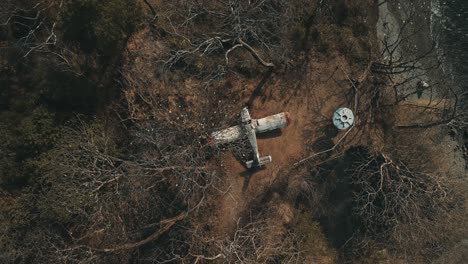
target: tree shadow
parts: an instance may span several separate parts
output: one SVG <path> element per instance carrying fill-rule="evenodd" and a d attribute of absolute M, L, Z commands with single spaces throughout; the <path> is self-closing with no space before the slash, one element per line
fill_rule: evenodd
<path fill-rule="evenodd" d="M 322 173 L 321 179 L 323 180 L 322 184 L 326 184 L 329 188 L 324 197 L 324 209 L 322 214 L 317 219 L 323 228 L 324 233 L 334 248 L 339 249 L 344 249 L 349 241 L 359 233 L 362 223 L 354 216 L 353 207 L 353 189 L 352 180 L 349 169 L 353 161 L 353 157 L 360 148 L 353 148 L 345 152 L 345 156 L 338 160 L 331 162 L 327 162 L 318 168 Z"/>
<path fill-rule="evenodd" d="M 319 222 L 326 238 L 334 248 L 339 249 L 343 247 L 354 234 L 357 226 L 352 216 L 352 190 L 349 177 L 345 176 L 345 160 L 339 159 L 323 163 L 313 171 L 315 182 L 323 187 L 322 197 L 320 203 L 316 209 L 317 214 L 315 219 Z"/>
<path fill-rule="evenodd" d="M 319 218 L 318 220 L 323 228 L 324 232 L 328 239 L 335 248 L 338 249 L 344 246 L 349 239 L 353 236 L 357 229 L 357 226 L 352 216 L 353 215 L 352 206 L 352 193 L 349 180 L 347 177 L 341 178 L 341 174 L 337 172 L 337 182 L 334 190 L 329 193 L 328 199 L 327 203 L 329 207 L 329 213 Z"/>
<path fill-rule="evenodd" d="M 253 105 L 254 100 L 262 94 L 263 88 L 266 83 L 271 75 L 272 75 L 273 71 L 272 69 L 269 69 L 266 73 L 249 98 L 249 99 L 246 105 L 250 110 L 251 114 L 253 113 L 252 105 Z"/>
<path fill-rule="evenodd" d="M 352 198 L 353 196 L 351 182 L 347 170 L 350 161 L 347 152 L 344 157 L 340 159 L 335 159 L 328 161 L 317 167 L 313 177 L 320 185 L 325 186 L 324 196 L 319 211 L 321 212 L 317 215 L 317 219 L 323 228 L 324 234 L 334 248 L 339 249 L 345 246 L 349 239 L 352 238 L 358 229 L 358 225 L 353 217 L 352 204 Z M 339 135 L 339 130 L 332 124 L 326 124 L 321 131 L 323 135 L 317 139 L 308 147 L 315 153 L 322 152 L 332 148 L 336 145 L 332 139 Z M 332 153 L 331 152 L 323 154 L 322 158 L 326 160 Z"/>
<path fill-rule="evenodd" d="M 333 142 L 333 138 L 337 136 L 339 132 L 337 128 L 333 125 L 329 124 L 324 127 L 323 132 L 323 136 L 318 138 L 310 144 L 308 148 L 312 151 L 316 153 L 325 151 L 334 147 L 335 143 Z M 332 153 L 328 153 L 329 156 Z"/>
<path fill-rule="evenodd" d="M 324 131 L 325 136 L 329 138 L 333 138 L 337 136 L 339 132 L 339 130 L 332 124 L 330 123 L 326 125 L 323 131 Z"/>

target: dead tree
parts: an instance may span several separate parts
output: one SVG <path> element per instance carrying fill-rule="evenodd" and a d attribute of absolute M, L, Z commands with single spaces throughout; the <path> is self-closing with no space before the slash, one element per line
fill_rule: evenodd
<path fill-rule="evenodd" d="M 400 15 L 395 21 L 387 21 L 385 16 L 383 23 L 383 39 L 380 40 L 381 52 L 381 60 L 372 64 L 372 72 L 385 75 L 391 84 L 395 94 L 395 104 L 403 100 L 416 93 L 415 89 L 409 87 L 426 76 L 432 70 L 438 69 L 440 65 L 440 54 L 437 54 L 436 43 L 427 35 L 421 37 L 421 32 L 425 32 L 427 26 L 423 23 L 423 19 L 419 14 L 417 7 L 418 3 L 411 3 Z M 429 44 L 419 47 L 416 43 L 418 38 L 426 37 Z M 394 6 L 387 2 L 386 4 L 389 9 Z"/>
<path fill-rule="evenodd" d="M 225 241 L 223 246 L 223 253 L 230 262 L 237 263 L 268 263 L 278 261 L 282 263 L 294 263 L 299 260 L 300 253 L 298 252 L 294 243 L 294 234 L 285 234 L 284 240 L 276 238 L 275 240 L 274 235 L 281 236 L 281 227 L 273 225 L 267 221 L 258 219 L 257 221 L 250 221 L 243 225 L 238 222 L 238 226 L 233 238 Z"/>
<path fill-rule="evenodd" d="M 394 18 L 390 19 L 383 17 L 383 36 L 381 40 L 381 48 L 380 61 L 374 62 L 371 68 L 373 74 L 386 80 L 393 93 L 393 99 L 390 100 L 394 106 L 409 105 L 416 111 L 426 112 L 428 116 L 434 116 L 430 121 L 418 122 L 411 124 L 397 125 L 398 128 L 424 128 L 452 123 L 465 123 L 460 106 L 460 100 L 463 96 L 463 91 L 451 77 L 454 73 L 442 68 L 443 64 L 446 63 L 446 53 L 438 46 L 438 32 L 429 28 L 427 19 L 418 8 L 421 3 L 417 1 L 406 4 L 401 10 L 392 11 Z M 396 9 L 396 3 L 384 1 L 388 9 Z M 416 95 L 419 100 L 426 103 L 410 104 Z"/>
<path fill-rule="evenodd" d="M 261 65 L 270 69 L 277 64 L 268 60 L 281 61 L 285 54 L 291 50 L 286 47 L 288 39 L 287 34 L 288 26 L 299 21 L 300 17 L 295 18 L 291 11 L 299 8 L 299 4 L 271 0 L 265 1 L 234 1 L 215 3 L 202 3 L 194 1 L 182 2 L 178 1 L 167 3 L 168 8 L 160 12 L 160 22 L 166 33 L 179 42 L 163 63 L 165 69 L 171 69 L 175 67 L 186 67 L 190 64 L 199 64 L 197 57 L 209 57 L 215 64 L 204 63 L 203 71 L 213 72 L 220 67 L 233 71 L 232 59 L 233 53 L 237 50 L 246 50 Z M 268 56 L 272 59 L 264 59 Z M 170 9 L 179 11 L 174 12 Z"/>
<path fill-rule="evenodd" d="M 392 249 L 401 250 L 410 256 L 420 253 L 427 254 L 432 250 L 428 245 L 437 241 L 441 244 L 457 230 L 459 221 L 463 221 L 463 199 L 456 187 L 455 181 L 445 175 L 439 175 L 435 173 L 427 173 L 420 169 L 412 169 L 404 162 L 383 153 L 371 154 L 364 148 L 354 149 L 351 165 L 348 170 L 354 195 L 353 202 L 353 209 L 355 217 L 359 223 L 361 231 L 360 238 L 362 242 L 369 238 L 388 245 L 389 241 L 396 246 Z"/>
<path fill-rule="evenodd" d="M 183 130 L 177 127 L 166 127 L 157 122 L 137 123 L 128 131 L 130 140 L 125 151 L 120 151 L 117 140 L 119 131 L 104 127 L 102 122 L 93 123 L 81 118 L 75 123 L 70 123 L 63 131 L 64 137 L 58 142 L 58 147 L 47 153 L 39 163 L 41 176 L 37 184 L 32 186 L 36 193 L 33 198 L 37 201 L 30 204 L 38 213 L 32 214 L 40 220 L 30 224 L 36 235 L 25 238 L 24 245 L 17 248 L 27 258 L 58 260 L 94 261 L 109 262 L 119 261 L 119 256 L 131 253 L 150 243 L 161 245 L 156 247 L 166 254 L 172 254 L 168 243 L 159 241 L 162 235 L 169 233 L 177 234 L 177 229 L 186 224 L 191 215 L 203 209 L 210 193 L 217 192 L 218 176 L 208 167 L 206 157 L 208 151 L 192 140 L 194 136 L 190 134 L 190 130 Z M 21 236 L 21 232 L 11 231 L 4 241 L 17 241 L 16 235 Z M 58 230 L 49 227 L 51 221 L 58 224 Z M 178 242 L 181 249 L 184 241 Z M 46 249 L 33 244 L 42 244 Z"/>
<path fill-rule="evenodd" d="M 23 58 L 31 57 L 33 54 L 42 55 L 63 71 L 68 71 L 78 75 L 82 75 L 82 71 L 79 66 L 83 59 L 78 56 L 77 52 L 62 42 L 62 32 L 60 32 L 60 19 L 65 9 L 65 3 L 62 1 L 53 1 L 39 0 L 27 4 L 8 1 L 0 6 L 0 28 L 4 29 L 16 38 L 15 47 L 20 47 Z"/>
<path fill-rule="evenodd" d="M 191 239 L 187 242 L 190 248 L 187 254 L 171 256 L 171 259 L 160 259 L 158 263 L 164 263 L 165 261 L 182 262 L 190 262 L 201 263 L 207 260 L 215 260 L 232 263 L 270 263 L 274 262 L 285 263 L 296 263 L 301 261 L 302 253 L 298 250 L 298 246 L 300 239 L 298 235 L 290 231 L 279 222 L 276 221 L 275 216 L 270 216 L 264 211 L 247 218 L 239 218 L 233 235 L 228 237 L 219 237 L 203 230 L 203 228 L 195 228 L 186 231 L 185 235 Z"/>

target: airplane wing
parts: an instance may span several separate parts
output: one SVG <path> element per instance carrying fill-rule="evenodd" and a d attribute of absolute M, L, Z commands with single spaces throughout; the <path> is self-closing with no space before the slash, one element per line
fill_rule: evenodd
<path fill-rule="evenodd" d="M 269 118 L 265 119 L 259 123 L 257 119 L 252 119 L 247 108 L 243 108 L 241 112 L 241 119 L 242 123 L 236 126 L 231 127 L 220 131 L 213 132 L 208 140 L 212 144 L 223 144 L 235 141 L 245 137 L 245 135 L 248 139 L 253 151 L 253 159 L 246 162 L 247 168 L 257 167 L 272 161 L 271 156 L 260 157 L 257 143 L 256 134 L 257 133 L 274 129 L 273 127 L 281 127 L 286 125 L 289 121 L 288 116 L 281 116 L 285 121 L 281 120 L 278 122 L 275 118 L 272 123 Z M 262 125 L 260 130 L 257 129 L 260 123 Z"/>

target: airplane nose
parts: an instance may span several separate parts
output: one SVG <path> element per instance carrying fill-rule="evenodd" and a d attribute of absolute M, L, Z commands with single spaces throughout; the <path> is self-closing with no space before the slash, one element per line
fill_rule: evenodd
<path fill-rule="evenodd" d="M 290 117 L 290 116 L 289 112 L 285 112 L 285 116 L 287 124 L 289 125 L 291 120 Z"/>

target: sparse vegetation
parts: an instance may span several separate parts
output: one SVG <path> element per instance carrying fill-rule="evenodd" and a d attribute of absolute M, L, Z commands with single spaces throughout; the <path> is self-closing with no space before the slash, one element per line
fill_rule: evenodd
<path fill-rule="evenodd" d="M 231 1 L 159 0 L 48 0 L 18 1 L 7 0 L 0 3 L 0 263 L 325 263 L 360 262 L 425 263 L 447 259 L 448 252 L 463 252 L 463 240 L 467 234 L 466 164 L 462 140 L 466 135 L 465 93 L 456 89 L 442 76 L 434 83 L 415 89 L 413 84 L 436 72 L 444 56 L 432 45 L 414 51 L 411 46 L 419 17 L 413 4 L 396 28 L 385 27 L 386 34 L 397 32 L 396 39 L 377 37 L 378 7 L 387 3 L 368 0 L 235 0 Z M 248 141 L 241 141 L 218 148 L 208 143 L 210 132 L 237 123 L 239 110 L 248 105 L 254 118 L 287 110 L 293 114 L 289 128 L 259 137 L 260 152 L 272 152 L 273 162 L 262 170 L 246 170 L 240 162 L 252 155 Z M 353 128 L 340 133 L 329 122 L 334 109 L 344 105 L 351 107 L 357 118 Z M 428 97 L 418 101 L 410 101 L 415 95 Z"/>

